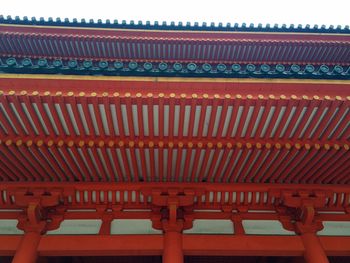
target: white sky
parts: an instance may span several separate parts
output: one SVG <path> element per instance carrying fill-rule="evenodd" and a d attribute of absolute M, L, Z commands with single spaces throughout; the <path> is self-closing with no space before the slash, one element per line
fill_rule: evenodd
<path fill-rule="evenodd" d="M 268 23 L 273 24 L 309 24 L 313 26 L 314 24 L 323 25 L 350 25 L 350 0 L 265 0 L 191 0 L 173 0 L 169 1 L 163 0 L 84 0 L 0 0 L 0 14 L 13 16 L 44 17 L 77 18 L 96 19 L 100 18 L 104 20 L 109 19 L 144 21 L 163 21 L 202 22 L 245 23 L 264 24 Z"/>

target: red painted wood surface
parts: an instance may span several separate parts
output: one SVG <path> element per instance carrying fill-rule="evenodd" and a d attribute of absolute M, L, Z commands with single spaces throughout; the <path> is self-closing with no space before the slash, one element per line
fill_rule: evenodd
<path fill-rule="evenodd" d="M 38 249 L 39 256 L 85 256 L 130 255 L 161 255 L 162 251 L 162 236 L 158 235 L 153 235 L 141 236 L 137 235 L 127 236 L 93 236 L 89 235 L 81 236 L 58 236 L 44 236 L 41 240 Z M 296 236 L 248 236 L 242 237 L 215 235 L 183 235 L 183 247 L 185 255 L 203 255 L 208 256 L 210 255 L 243 256 L 248 254 L 252 256 L 267 256 L 271 255 L 276 256 L 276 250 L 282 256 L 301 256 L 304 250 L 300 237 Z M 320 237 L 321 242 L 326 252 L 330 256 L 349 256 L 349 237 Z M 5 250 L 3 245 L 0 245 L 0 255 L 12 255 L 15 251 L 20 240 L 21 236 L 0 236 L 1 244 L 7 243 Z M 139 243 L 140 237 L 146 242 Z M 14 240 L 13 243 L 8 241 Z"/>
<path fill-rule="evenodd" d="M 2 78 L 0 130 L 2 136 L 0 145 L 1 181 L 87 181 L 136 182 L 140 181 L 157 182 L 175 182 L 286 183 L 350 184 L 349 166 L 350 106 L 349 85 L 329 82 L 319 84 L 309 83 L 285 83 L 213 82 L 168 80 L 153 82 L 157 79 L 131 80 L 124 78 L 120 80 L 76 80 L 20 79 Z M 98 90 L 104 84 L 98 93 L 88 89 Z"/>
<path fill-rule="evenodd" d="M 303 64 L 312 63 L 316 64 L 329 63 L 348 64 L 349 48 L 349 35 L 324 34 L 271 33 L 227 32 L 167 31 L 155 30 L 106 30 L 87 28 L 37 27 L 33 26 L 25 27 L 9 25 L 0 25 L 0 39 L 1 43 L 0 54 L 4 55 L 20 57 L 26 56 L 31 57 L 42 57 L 63 58 L 119 60 L 150 61 L 166 61 L 170 62 L 179 61 L 225 63 L 223 62 L 244 63 L 296 63 Z M 79 48 L 82 41 L 86 44 L 86 48 Z M 214 44 L 218 48 L 213 48 Z"/>

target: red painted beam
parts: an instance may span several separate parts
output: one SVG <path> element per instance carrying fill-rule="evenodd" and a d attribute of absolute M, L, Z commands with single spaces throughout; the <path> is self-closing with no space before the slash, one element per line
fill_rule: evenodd
<path fill-rule="evenodd" d="M 207 255 L 216 256 L 220 255 L 227 256 L 244 256 L 248 255 L 255 256 L 302 256 L 304 251 L 303 244 L 298 236 L 249 236 L 211 235 L 184 235 L 183 241 L 184 251 L 185 255 Z"/>
<path fill-rule="evenodd" d="M 21 241 L 22 236 L 20 235 L 0 235 L 0 256 L 10 256 L 14 255 L 15 252 Z"/>
<path fill-rule="evenodd" d="M 335 96 L 349 96 L 350 86 L 348 81 L 298 80 L 273 80 L 275 81 L 240 79 L 220 79 L 200 78 L 202 79 L 137 77 L 106 77 L 62 76 L 32 75 L 23 76 L 17 78 L 10 74 L 0 76 L 0 82 L 2 90 L 13 90 L 20 91 L 25 90 L 28 92 L 38 91 L 39 93 L 49 91 L 54 94 L 57 92 L 67 92 L 74 91 L 77 95 L 79 92 L 92 93 L 98 91 L 98 96 L 105 92 L 112 94 L 117 91 L 119 94 L 129 93 L 133 96 L 140 92 L 145 94 L 150 93 L 157 94 L 160 92 L 166 92 L 178 94 L 207 94 L 211 96 L 218 94 L 223 97 L 226 94 L 238 94 L 245 95 L 249 94 L 256 95 L 261 94 L 265 96 L 273 94 L 275 96 L 286 95 L 295 95 L 300 96 L 304 95 L 311 96 L 317 95 L 321 97 L 322 95 Z"/>
<path fill-rule="evenodd" d="M 37 188 L 54 189 L 60 188 L 68 190 L 85 191 L 83 190 L 92 191 L 138 191 L 156 189 L 166 190 L 169 189 L 192 189 L 200 191 L 227 192 L 268 192 L 273 191 L 277 194 L 281 191 L 328 191 L 336 193 L 348 193 L 349 195 L 350 190 L 348 185 L 330 185 L 308 184 L 274 184 L 268 183 L 264 184 L 256 183 L 237 183 L 233 184 L 221 183 L 181 183 L 163 182 L 160 184 L 156 182 L 146 183 L 142 182 L 128 183 L 129 182 L 121 183 L 95 182 L 29 182 L 31 183 L 23 182 L 2 182 L 0 185 L 0 190 L 11 190 L 19 188 L 33 189 Z"/>
<path fill-rule="evenodd" d="M 58 235 L 56 236 L 44 236 L 41 241 L 38 249 L 41 256 L 51 256 L 55 255 L 60 256 L 97 256 L 126 255 L 130 256 L 145 255 L 161 255 L 163 247 L 163 235 L 132 235 L 114 236 L 110 235 L 106 236 L 93 236 L 89 235 L 73 236 L 62 236 Z"/>
<path fill-rule="evenodd" d="M 320 240 L 322 245 L 325 250 L 326 254 L 329 256 L 350 256 L 350 237 L 332 237 L 328 236 L 330 237 L 319 237 Z"/>
<path fill-rule="evenodd" d="M 236 191 L 265 192 L 273 190 L 279 191 L 284 190 L 300 191 L 307 190 L 305 191 L 319 190 L 349 193 L 350 189 L 348 185 L 330 185 L 308 184 L 276 184 L 268 183 L 264 184 L 256 183 L 237 183 L 233 184 L 221 183 L 189 183 L 163 182 L 160 184 L 156 182 L 150 183 L 141 182 L 130 183 L 126 182 L 122 183 L 94 182 L 30 182 L 30 184 L 23 182 L 2 182 L 0 185 L 0 190 L 14 189 L 19 188 L 28 188 L 32 189 L 37 188 L 42 188 L 53 189 L 57 188 L 81 190 L 93 190 L 97 191 L 104 190 L 117 190 L 136 191 L 148 189 L 190 189 L 221 192 L 220 191 Z"/>
<path fill-rule="evenodd" d="M 92 256 L 147 255 L 161 255 L 163 247 L 163 235 L 117 235 L 104 236 L 96 235 L 68 235 L 43 236 L 39 244 L 38 251 L 40 256 Z M 304 252 L 304 248 L 301 240 L 299 236 L 255 236 L 207 235 L 183 235 L 183 249 L 185 255 L 199 255 L 246 256 L 247 254 L 257 256 L 302 256 Z M 319 237 L 322 245 L 325 251 L 328 256 L 350 256 L 350 237 Z M 0 255 L 5 256 L 14 255 L 22 236 L 16 236 L 0 235 Z"/>

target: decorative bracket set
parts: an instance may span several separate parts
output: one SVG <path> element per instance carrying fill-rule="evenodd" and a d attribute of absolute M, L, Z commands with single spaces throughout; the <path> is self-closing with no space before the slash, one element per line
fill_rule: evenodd
<path fill-rule="evenodd" d="M 13 200 L 11 201 L 19 208 L 23 208 L 25 211 L 19 219 L 18 228 L 24 231 L 36 231 L 42 234 L 47 231 L 59 228 L 60 224 L 64 219 L 64 214 L 67 208 L 64 204 L 69 197 L 75 194 L 75 189 L 54 188 L 50 189 L 38 188 L 14 188 L 9 190 Z M 181 231 L 192 228 L 194 219 L 193 214 L 197 200 L 206 193 L 206 189 L 154 188 L 144 188 L 139 191 L 150 202 L 152 226 L 157 230 L 183 232 Z M 275 208 L 282 224 L 285 229 L 301 234 L 306 232 L 315 233 L 323 228 L 322 223 L 317 216 L 317 210 L 325 207 L 327 202 L 327 197 L 332 193 L 323 191 L 310 191 L 302 190 L 298 191 L 284 190 L 278 191 L 272 190 L 268 193 L 276 198 Z M 107 204 L 103 205 L 96 205 L 96 211 L 103 223 L 99 234 L 109 234 L 110 224 L 117 215 L 113 212 L 123 211 L 123 204 L 110 206 Z M 242 204 L 236 205 L 221 204 L 221 210 L 225 213 L 232 213 L 231 219 L 235 225 L 235 230 L 236 234 L 244 234 L 241 214 L 249 212 L 249 205 Z"/>

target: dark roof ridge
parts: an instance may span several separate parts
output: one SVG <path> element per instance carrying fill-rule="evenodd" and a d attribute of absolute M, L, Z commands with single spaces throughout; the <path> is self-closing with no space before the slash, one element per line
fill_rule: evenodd
<path fill-rule="evenodd" d="M 201 23 L 195 22 L 178 23 L 172 22 L 162 22 L 154 21 L 152 24 L 149 20 L 145 22 L 141 21 L 136 22 L 132 20 L 128 22 L 124 20 L 120 21 L 116 20 L 112 21 L 108 19 L 104 20 L 100 19 L 95 20 L 91 19 L 87 20 L 83 19 L 79 20 L 75 18 L 71 19 L 67 18 L 62 19 L 58 18 L 54 19 L 50 17 L 46 19 L 42 17 L 38 19 L 35 17 L 29 18 L 25 15 L 22 19 L 18 16 L 14 17 L 0 15 L 0 24 L 27 25 L 55 26 L 76 27 L 114 28 L 125 29 L 161 30 L 175 30 L 204 31 L 253 32 L 257 32 L 306 33 L 321 33 L 344 34 L 350 34 L 350 29 L 349 25 L 342 26 L 340 25 L 336 26 L 314 25 L 312 26 L 308 24 L 304 26 L 300 24 L 296 25 L 292 24 L 288 25 L 284 24 L 273 24 L 275 25 L 267 24 L 264 25 L 260 23 L 256 25 L 252 23 L 248 24 L 244 23 L 233 23 L 235 24 L 228 23 L 224 24 L 211 22 L 210 24 L 205 22 Z"/>

